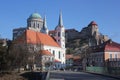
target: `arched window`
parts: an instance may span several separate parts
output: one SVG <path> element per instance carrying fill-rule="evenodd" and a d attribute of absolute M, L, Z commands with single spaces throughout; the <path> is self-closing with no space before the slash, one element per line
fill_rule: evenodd
<path fill-rule="evenodd" d="M 58 32 L 58 37 L 60 37 L 60 32 Z"/>
<path fill-rule="evenodd" d="M 35 29 L 35 22 L 33 26 Z"/>
<path fill-rule="evenodd" d="M 39 29 L 39 25 L 38 23 L 38 27 Z"/>
<path fill-rule="evenodd" d="M 61 58 L 60 55 L 60 50 L 59 53 L 59 60 Z"/>
<path fill-rule="evenodd" d="M 53 49 L 53 54 L 55 57 L 55 51 Z"/>

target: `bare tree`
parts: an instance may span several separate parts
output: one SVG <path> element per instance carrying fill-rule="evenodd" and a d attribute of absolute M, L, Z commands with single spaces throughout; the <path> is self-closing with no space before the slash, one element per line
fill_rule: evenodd
<path fill-rule="evenodd" d="M 0 71 L 6 70 L 7 66 L 6 67 L 7 63 L 7 47 L 6 46 L 2 46 L 0 43 Z"/>
<path fill-rule="evenodd" d="M 27 47 L 27 45 L 23 44 L 13 44 L 10 49 L 9 53 L 9 57 L 11 61 L 10 63 L 11 65 L 12 70 L 14 68 L 18 68 L 18 71 L 20 71 L 20 67 L 25 66 L 28 61 L 29 53 Z"/>
<path fill-rule="evenodd" d="M 86 67 L 90 65 L 89 60 L 90 55 L 92 51 L 92 48 L 88 46 L 86 47 L 84 49 L 83 48 L 81 52 L 82 52 L 81 56 L 83 65 L 83 69 L 86 70 Z"/>

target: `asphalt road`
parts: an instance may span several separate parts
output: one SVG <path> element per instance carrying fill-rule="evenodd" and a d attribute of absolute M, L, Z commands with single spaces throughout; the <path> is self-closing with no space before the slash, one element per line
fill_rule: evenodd
<path fill-rule="evenodd" d="M 53 71 L 55 72 L 50 72 L 50 80 L 117 80 L 119 79 L 115 79 L 110 77 L 99 75 L 91 74 L 89 73 L 79 72 L 65 71 Z"/>

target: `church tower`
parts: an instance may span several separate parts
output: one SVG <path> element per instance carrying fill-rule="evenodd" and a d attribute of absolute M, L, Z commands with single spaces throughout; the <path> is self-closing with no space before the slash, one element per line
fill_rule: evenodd
<path fill-rule="evenodd" d="M 34 13 L 32 14 L 31 14 L 27 20 L 27 29 L 34 30 L 35 31 L 40 32 L 43 26 L 43 20 L 39 14 L 38 13 Z"/>
<path fill-rule="evenodd" d="M 56 34 L 55 38 L 57 42 L 61 47 L 61 48 L 65 48 L 65 29 L 63 23 L 62 16 L 62 12 L 60 12 L 58 24 L 55 29 L 56 33 L 55 36 Z"/>
<path fill-rule="evenodd" d="M 48 30 L 46 20 L 46 15 L 43 20 L 43 26 L 41 30 L 42 33 L 48 34 L 49 31 Z"/>

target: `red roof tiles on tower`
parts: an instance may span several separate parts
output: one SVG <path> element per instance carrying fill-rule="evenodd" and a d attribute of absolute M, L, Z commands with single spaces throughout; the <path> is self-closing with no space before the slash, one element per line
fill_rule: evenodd
<path fill-rule="evenodd" d="M 88 26 L 94 25 L 98 26 L 96 22 L 95 21 L 91 21 L 89 25 Z"/>

